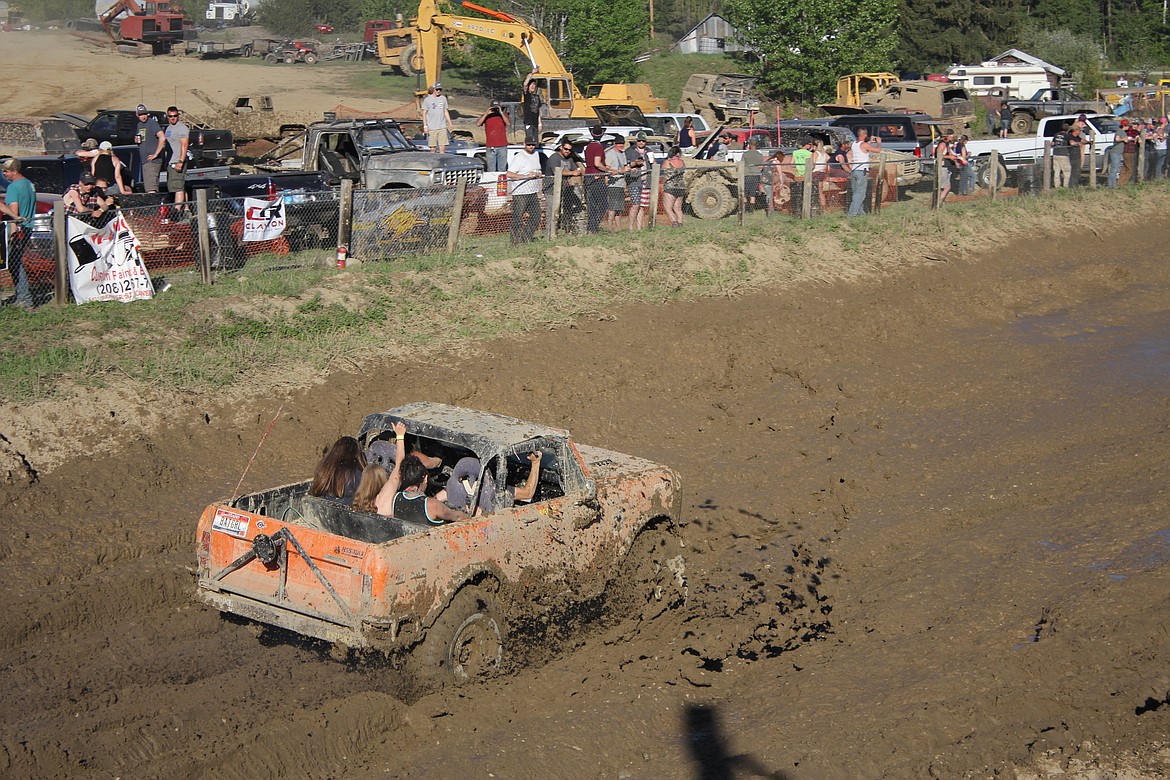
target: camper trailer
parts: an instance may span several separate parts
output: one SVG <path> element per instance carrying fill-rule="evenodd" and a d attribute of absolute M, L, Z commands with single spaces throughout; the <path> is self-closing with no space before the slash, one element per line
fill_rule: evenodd
<path fill-rule="evenodd" d="M 1041 67 L 1022 64 L 1001 64 L 993 62 L 985 62 L 978 66 L 954 65 L 946 71 L 946 75 L 952 82 L 963 85 L 973 96 L 986 95 L 994 88 L 1004 88 L 1009 99 L 1022 99 L 1030 97 L 1038 90 L 1060 85 L 1053 82 L 1048 71 Z"/>

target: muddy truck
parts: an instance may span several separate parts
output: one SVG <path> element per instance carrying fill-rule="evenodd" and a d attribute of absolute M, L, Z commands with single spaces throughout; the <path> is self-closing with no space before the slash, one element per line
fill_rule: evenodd
<path fill-rule="evenodd" d="M 288 137 L 258 159 L 255 167 L 260 170 L 295 170 L 322 171 L 334 185 L 345 179 L 353 181 L 358 189 L 424 188 L 439 185 L 453 186 L 462 181 L 475 186 L 479 181 L 485 167 L 481 161 L 457 155 L 433 153 L 419 149 L 404 135 L 398 123 L 389 119 L 330 119 L 308 125 L 304 131 Z"/>
<path fill-rule="evenodd" d="M 683 88 L 679 111 L 685 113 L 698 113 L 712 126 L 718 123 L 733 124 L 747 124 L 760 109 L 760 100 L 755 91 L 756 79 L 750 76 L 737 74 L 692 74 Z"/>
<path fill-rule="evenodd" d="M 421 401 L 365 417 L 357 437 L 369 461 L 390 465 L 397 455 L 394 425 L 406 424 L 406 452 L 422 452 L 442 462 L 430 473 L 429 490 L 439 490 L 456 478 L 470 501 L 471 520 L 440 525 L 360 512 L 339 501 L 310 496 L 310 479 L 214 503 L 204 510 L 196 532 L 198 598 L 215 609 L 350 648 L 380 651 L 409 671 L 408 680 L 424 689 L 494 675 L 506 667 L 511 639 L 509 627 L 539 625 L 588 603 L 648 618 L 682 604 L 686 594 L 684 562 L 676 532 L 680 500 L 679 477 L 669 468 L 632 456 L 574 443 L 568 432 L 495 414 Z M 519 485 L 529 490 L 533 453 L 541 454 L 532 501 L 519 504 L 514 498 Z"/>

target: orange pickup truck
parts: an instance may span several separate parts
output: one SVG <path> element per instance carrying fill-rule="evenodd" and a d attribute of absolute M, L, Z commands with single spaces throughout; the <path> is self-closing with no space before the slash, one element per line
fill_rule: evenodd
<path fill-rule="evenodd" d="M 558 609 L 603 597 L 618 610 L 660 610 L 683 603 L 686 593 L 685 568 L 676 531 L 680 500 L 679 477 L 669 468 L 636 457 L 574 443 L 568 432 L 490 413 L 422 402 L 366 416 L 357 439 L 371 453 L 393 441 L 393 424 L 406 422 L 409 447 L 442 459 L 436 490 L 459 459 L 470 456 L 482 463 L 477 502 L 489 491 L 494 510 L 463 522 L 436 526 L 355 511 L 342 503 L 309 496 L 307 480 L 212 504 L 203 513 L 196 532 L 198 598 L 216 609 L 348 647 L 377 650 L 401 658 L 424 685 L 458 683 L 499 672 L 505 665 L 509 622 L 546 619 Z M 539 479 L 532 502 L 515 504 L 510 488 L 526 481 L 532 452 L 541 451 Z"/>

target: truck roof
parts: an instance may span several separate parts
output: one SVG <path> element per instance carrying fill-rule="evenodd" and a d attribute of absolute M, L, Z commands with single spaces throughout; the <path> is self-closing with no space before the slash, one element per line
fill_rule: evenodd
<path fill-rule="evenodd" d="M 363 421 L 359 438 L 369 432 L 390 430 L 395 421 L 404 420 L 414 424 L 410 428 L 411 433 L 465 447 L 481 457 L 487 456 L 513 445 L 538 437 L 569 438 L 568 430 L 553 428 L 494 413 L 430 402 L 414 402 L 383 412 L 370 414 Z"/>

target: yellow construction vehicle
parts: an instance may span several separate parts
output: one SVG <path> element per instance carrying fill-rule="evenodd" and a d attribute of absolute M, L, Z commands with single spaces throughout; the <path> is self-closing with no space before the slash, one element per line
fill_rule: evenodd
<path fill-rule="evenodd" d="M 862 104 L 862 96 L 885 88 L 899 81 L 899 77 L 892 73 L 880 72 L 878 73 L 854 73 L 839 78 L 837 85 L 837 98 L 835 103 L 820 105 L 822 109 L 831 114 L 854 113 L 859 111 Z"/>
<path fill-rule="evenodd" d="M 665 111 L 665 101 L 654 96 L 648 84 L 612 84 L 590 85 L 585 96 L 576 87 L 572 74 L 567 71 L 548 39 L 531 25 L 519 18 L 465 1 L 461 3 L 464 8 L 482 14 L 487 18 L 453 15 L 440 12 L 436 0 L 421 0 L 417 21 L 418 52 L 424 67 L 427 85 L 440 80 L 443 40 L 452 36 L 467 35 L 503 42 L 524 52 L 533 70 L 524 83 L 535 80 L 546 101 L 549 118 L 595 119 L 594 106 L 620 104 L 635 105 L 647 113 Z"/>

